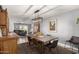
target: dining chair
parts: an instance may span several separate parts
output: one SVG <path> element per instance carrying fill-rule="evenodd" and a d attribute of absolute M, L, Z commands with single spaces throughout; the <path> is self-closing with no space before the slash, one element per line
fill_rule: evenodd
<path fill-rule="evenodd" d="M 34 38 L 32 39 L 34 46 L 35 44 L 35 48 L 41 53 L 42 53 L 46 52 L 43 50 L 45 50 L 44 45 L 44 43 Z"/>
<path fill-rule="evenodd" d="M 37 47 L 39 47 L 43 45 L 43 42 L 40 41 L 34 38 L 32 40 L 33 44 Z"/>
<path fill-rule="evenodd" d="M 31 37 L 29 36 L 27 36 L 29 45 L 31 45 L 32 41 Z"/>
<path fill-rule="evenodd" d="M 52 48 L 57 50 L 57 54 L 58 52 L 57 48 L 58 40 L 54 40 L 51 44 L 51 42 L 48 44 L 44 46 L 48 48 L 51 53 L 52 49 Z"/>

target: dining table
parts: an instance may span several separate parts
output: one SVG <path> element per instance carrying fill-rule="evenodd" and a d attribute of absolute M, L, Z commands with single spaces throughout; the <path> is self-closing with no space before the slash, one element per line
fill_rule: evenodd
<path fill-rule="evenodd" d="M 45 46 L 45 45 L 49 44 L 49 43 L 54 41 L 55 40 L 59 38 L 54 36 L 42 35 L 43 36 L 39 35 L 41 36 L 29 35 L 28 36 L 32 37 L 30 38 L 34 40 L 35 39 L 37 43 L 39 41 L 43 43 L 41 45 L 40 43 L 36 44 L 37 47 L 41 53 L 45 53 L 45 49 L 46 51 Z"/>
<path fill-rule="evenodd" d="M 45 45 L 50 42 L 52 42 L 57 39 L 59 38 L 55 36 L 49 36 L 45 35 L 39 36 L 29 35 L 30 37 L 35 39 L 44 43 L 44 45 Z"/>

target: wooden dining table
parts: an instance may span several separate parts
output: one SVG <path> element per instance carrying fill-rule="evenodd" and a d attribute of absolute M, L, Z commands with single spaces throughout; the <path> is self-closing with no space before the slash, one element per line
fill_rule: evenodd
<path fill-rule="evenodd" d="M 31 38 L 35 38 L 35 39 L 44 43 L 44 45 L 50 42 L 51 41 L 56 40 L 54 39 L 58 39 L 58 37 L 52 36 L 42 35 L 44 36 L 36 36 L 30 35 Z"/>
<path fill-rule="evenodd" d="M 35 38 L 36 42 L 40 42 L 39 41 L 43 43 L 41 43 L 35 44 L 40 52 L 43 53 L 45 53 L 45 45 L 52 41 L 55 41 L 53 40 L 58 39 L 58 37 L 52 36 L 42 35 L 44 36 L 39 36 L 29 35 L 31 38 L 32 39 L 34 40 Z"/>

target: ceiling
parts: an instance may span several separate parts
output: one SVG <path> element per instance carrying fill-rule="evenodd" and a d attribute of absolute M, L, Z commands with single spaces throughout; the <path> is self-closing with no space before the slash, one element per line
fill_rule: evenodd
<path fill-rule="evenodd" d="M 3 9 L 7 8 L 9 16 L 14 16 L 21 17 L 34 18 L 35 16 L 34 12 L 37 10 L 41 10 L 39 12 L 39 16 L 44 17 L 48 17 L 61 14 L 67 12 L 74 10 L 79 9 L 79 5 L 3 5 L 3 7 L 2 5 Z"/>

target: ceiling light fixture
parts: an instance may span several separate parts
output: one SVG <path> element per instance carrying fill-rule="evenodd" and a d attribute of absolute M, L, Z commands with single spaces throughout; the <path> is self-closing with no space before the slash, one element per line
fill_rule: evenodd
<path fill-rule="evenodd" d="M 42 18 L 43 20 L 43 18 L 39 16 L 39 11 L 41 10 L 37 10 L 33 13 L 35 14 L 35 18 L 31 20 L 35 21 L 33 22 L 41 21 Z"/>

